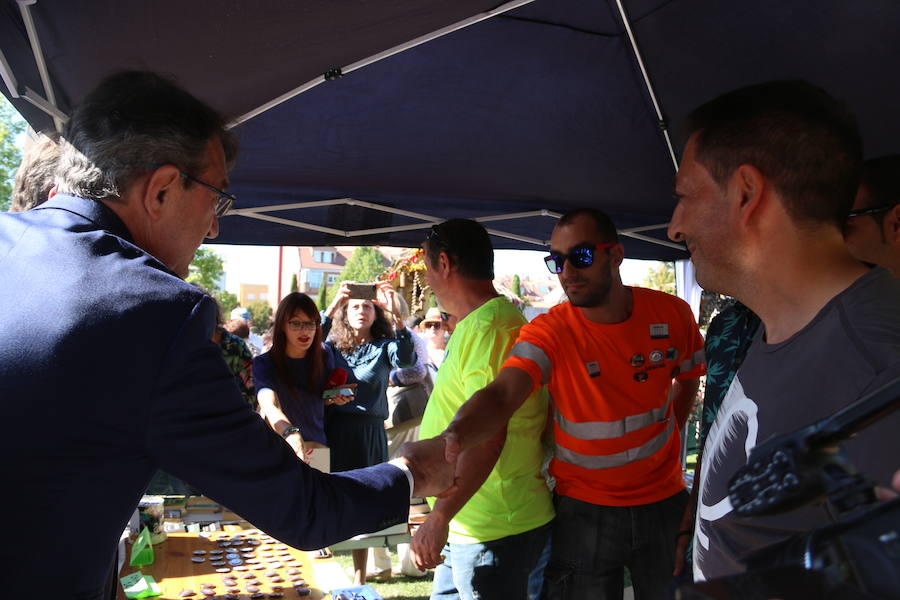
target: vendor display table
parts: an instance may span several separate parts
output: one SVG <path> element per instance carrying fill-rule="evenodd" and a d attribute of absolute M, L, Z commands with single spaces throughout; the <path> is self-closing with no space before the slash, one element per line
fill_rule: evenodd
<path fill-rule="evenodd" d="M 204 537 L 191 533 L 170 533 L 165 541 L 153 547 L 155 556 L 154 563 L 141 569 L 144 574 L 153 576 L 163 590 L 159 600 L 183 600 L 182 591 L 191 589 L 195 594 L 192 599 L 207 598 L 201 592 L 202 583 L 215 584 L 216 598 L 222 598 L 227 591 L 223 581 L 223 573 L 217 572 L 215 566 L 211 565 L 209 550 L 226 550 L 217 543 L 218 539 L 226 540 L 237 534 L 259 539 L 262 534 L 253 534 L 235 527 L 232 531 L 216 532 L 209 537 Z M 239 585 L 241 600 L 249 599 L 252 595 L 245 590 L 248 580 L 243 577 L 249 574 L 255 574 L 259 582 L 259 592 L 267 594 L 274 591 L 272 585 L 282 586 L 285 598 L 299 598 L 290 579 L 299 575 L 288 573 L 289 569 L 297 569 L 311 591 L 307 598 L 319 599 L 332 589 L 346 587 L 349 583 L 347 577 L 333 560 L 322 561 L 314 558 L 318 553 L 300 551 L 277 543 L 256 546 L 255 558 L 259 563 L 244 564 L 247 570 L 233 568 L 229 574 L 234 576 Z M 133 573 L 137 569 L 129 566 L 127 558 L 119 577 Z M 272 570 L 282 578 L 282 582 L 270 583 Z M 269 563 L 262 553 L 271 554 L 279 563 Z M 116 600 L 125 600 L 124 591 L 119 586 Z M 204 562 L 192 562 L 194 557 L 203 558 Z M 299 562 L 299 566 L 289 567 L 288 563 Z M 206 551 L 204 555 L 195 555 L 194 551 Z M 252 569 L 257 565 L 263 565 L 262 569 Z M 288 552 L 279 556 L 278 552 Z"/>

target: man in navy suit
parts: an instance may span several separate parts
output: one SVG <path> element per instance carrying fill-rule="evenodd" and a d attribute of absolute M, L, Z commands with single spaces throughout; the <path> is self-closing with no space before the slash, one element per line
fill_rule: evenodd
<path fill-rule="evenodd" d="M 377 530 L 406 520 L 410 494 L 430 496 L 450 486 L 453 469 L 422 471 L 416 464 L 432 446 L 410 446 L 395 463 L 327 476 L 298 461 L 291 449 L 248 408 L 210 335 L 215 324 L 213 300 L 182 281 L 199 243 L 218 234 L 218 221 L 234 200 L 224 189 L 237 145 L 217 113 L 164 78 L 144 71 L 112 75 L 87 97 L 71 119 L 62 143 L 56 195 L 35 210 L 0 218 L 0 399 L 3 540 L 0 555 L 17 573 L 3 584 L 6 595 L 17 596 L 47 582 L 67 598 L 97 599 L 113 567 L 115 543 L 153 473 L 160 468 L 188 482 L 274 536 L 298 548 L 318 548 L 362 532 Z"/>

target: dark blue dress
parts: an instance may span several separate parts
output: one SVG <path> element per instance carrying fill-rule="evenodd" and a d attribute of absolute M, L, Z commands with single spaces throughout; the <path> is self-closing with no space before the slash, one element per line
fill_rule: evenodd
<path fill-rule="evenodd" d="M 329 340 L 325 344 L 334 351 L 335 367 L 344 368 L 348 371 L 348 383 L 357 383 L 354 401 L 341 406 L 328 406 L 326 412 L 325 429 L 331 451 L 331 471 L 336 472 L 366 467 L 387 461 L 387 440 L 384 428 L 384 422 L 388 415 L 386 392 L 391 369 L 413 366 L 415 359 L 415 352 L 409 330 L 403 329 L 397 333 L 397 339 L 379 339 L 360 345 L 350 354 L 340 353 Z M 326 318 L 322 324 L 326 336 L 331 329 L 331 318 Z"/>
<path fill-rule="evenodd" d="M 325 348 L 323 353 L 324 364 L 321 379 L 315 389 L 309 389 L 308 381 L 307 358 L 287 359 L 290 381 L 281 381 L 271 353 L 267 352 L 253 359 L 253 372 L 257 390 L 265 388 L 271 389 L 276 393 L 283 412 L 292 425 L 300 427 L 302 439 L 328 445 L 324 427 L 324 403 L 322 395 L 328 376 L 335 366 L 331 348 Z"/>

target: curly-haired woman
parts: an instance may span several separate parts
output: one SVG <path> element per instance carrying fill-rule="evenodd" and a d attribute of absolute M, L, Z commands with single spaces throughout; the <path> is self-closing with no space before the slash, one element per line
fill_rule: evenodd
<path fill-rule="evenodd" d="M 332 305 L 326 310 L 323 328 L 328 338 L 326 345 L 335 349 L 336 366 L 348 368 L 353 382 L 358 383 L 353 401 L 339 406 L 330 406 L 326 413 L 325 432 L 331 448 L 331 471 L 335 472 L 360 468 L 387 461 L 387 441 L 384 429 L 384 420 L 388 417 L 387 390 L 391 369 L 413 366 L 415 359 L 415 353 L 410 334 L 402 320 L 396 293 L 388 283 L 375 284 L 382 302 L 352 297 L 348 282 L 343 282 Z M 365 583 L 367 549 L 353 551 L 355 577 L 356 583 Z"/>

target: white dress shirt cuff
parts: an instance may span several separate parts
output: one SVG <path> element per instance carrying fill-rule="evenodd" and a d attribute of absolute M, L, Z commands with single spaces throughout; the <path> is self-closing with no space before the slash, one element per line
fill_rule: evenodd
<path fill-rule="evenodd" d="M 403 471 L 407 478 L 409 484 L 409 488 L 410 502 L 413 496 L 414 483 L 413 474 L 409 468 L 402 459 L 395 459 L 388 461 L 388 463 L 397 467 Z"/>

